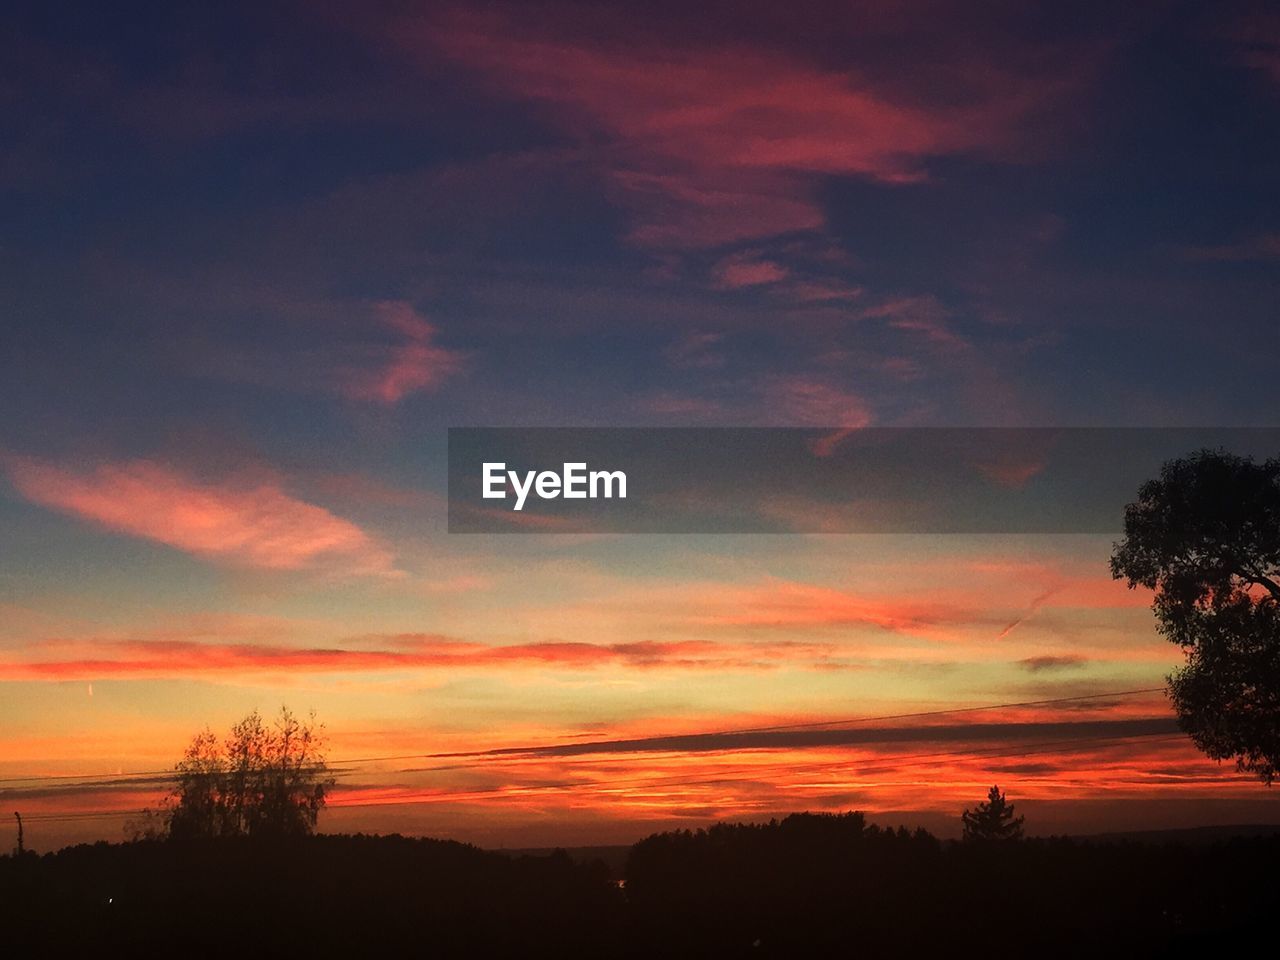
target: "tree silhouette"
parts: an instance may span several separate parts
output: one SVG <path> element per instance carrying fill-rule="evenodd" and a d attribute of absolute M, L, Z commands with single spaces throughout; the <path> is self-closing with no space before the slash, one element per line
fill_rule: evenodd
<path fill-rule="evenodd" d="M 1014 805 L 1008 802 L 997 786 L 993 785 L 989 791 L 987 801 L 979 804 L 971 810 L 967 809 L 962 813 L 963 829 L 963 840 L 968 841 L 995 841 L 1018 840 L 1023 837 L 1023 816 L 1014 817 Z"/>
<path fill-rule="evenodd" d="M 334 783 L 324 759 L 323 729 L 312 716 L 304 723 L 283 706 L 275 722 L 267 725 L 256 710 L 234 725 L 227 740 L 220 742 L 208 728 L 195 736 L 176 767 L 177 783 L 162 812 L 166 834 L 173 839 L 211 838 L 240 836 L 282 837 L 312 834 L 327 794 Z"/>
<path fill-rule="evenodd" d="M 1137 501 L 1125 507 L 1125 539 L 1116 545 L 1111 560 L 1112 577 L 1154 590 L 1153 608 L 1161 634 L 1183 648 L 1187 663 L 1168 677 L 1170 695 L 1181 726 L 1203 752 L 1217 760 L 1235 757 L 1238 769 L 1253 773 L 1269 785 L 1280 771 L 1280 459 L 1260 463 L 1221 451 L 1204 450 L 1163 464 L 1159 478 L 1141 485 Z"/>

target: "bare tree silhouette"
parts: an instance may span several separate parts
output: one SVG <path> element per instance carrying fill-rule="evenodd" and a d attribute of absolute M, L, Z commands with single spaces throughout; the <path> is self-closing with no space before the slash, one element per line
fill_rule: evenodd
<path fill-rule="evenodd" d="M 173 839 L 187 839 L 243 836 L 276 837 L 308 835 L 314 831 L 321 808 L 334 781 L 325 762 L 323 728 L 312 715 L 304 723 L 284 706 L 273 723 L 267 724 L 256 710 L 233 726 L 229 737 L 221 742 L 208 728 L 194 737 L 176 768 L 177 784 L 159 814 L 162 830 L 140 829 L 137 836 L 164 834 Z"/>

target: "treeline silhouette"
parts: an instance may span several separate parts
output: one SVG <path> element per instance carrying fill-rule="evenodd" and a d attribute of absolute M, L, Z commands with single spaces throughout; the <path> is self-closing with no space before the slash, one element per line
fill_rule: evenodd
<path fill-rule="evenodd" d="M 0 896 L 6 916 L 3 942 L 26 947 L 6 956 L 91 955 L 115 947 L 121 956 L 197 956 L 356 957 L 373 955 L 372 949 L 401 949 L 414 956 L 518 955 L 548 944 L 570 956 L 599 954 L 598 936 L 619 927 L 622 897 L 603 866 L 575 864 L 567 855 L 509 857 L 456 842 L 395 836 L 317 835 L 267 840 L 235 838 L 83 845 L 40 857 L 0 858 Z"/>
<path fill-rule="evenodd" d="M 512 856 L 453 842 L 388 836 L 310 836 L 263 841 L 246 838 L 83 845 L 49 855 L 0 858 L 0 908 L 6 956 L 36 956 L 127 951 L 124 955 L 361 956 L 387 952 L 419 956 L 904 956 L 981 951 L 1013 956 L 1195 956 L 1245 947 L 1271 926 L 1280 902 L 1274 871 L 1280 852 L 1280 836 L 1236 839 L 1201 845 L 1035 839 L 988 842 L 943 842 L 923 830 L 884 829 L 853 814 L 799 814 L 761 824 L 720 824 L 705 830 L 658 833 L 630 848 L 622 887 L 603 862 L 576 862 L 568 853 Z"/>
<path fill-rule="evenodd" d="M 1233 840 L 1212 846 L 1082 842 L 1064 838 L 974 843 L 941 842 L 924 830 L 886 829 L 867 824 L 861 813 L 837 815 L 801 814 L 759 825 L 721 824 L 706 830 L 658 834 L 633 846 L 627 865 L 628 905 L 643 922 L 652 943 L 675 943 L 691 954 L 912 956 L 990 950 L 1013 956 L 1142 956 L 1193 955 L 1197 944 L 1221 949 L 1280 908 L 1280 892 L 1271 878 L 1280 837 Z"/>

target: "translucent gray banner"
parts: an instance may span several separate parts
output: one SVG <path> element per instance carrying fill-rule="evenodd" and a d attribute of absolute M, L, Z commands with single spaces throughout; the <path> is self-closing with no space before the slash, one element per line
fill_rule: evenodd
<path fill-rule="evenodd" d="M 1208 448 L 1263 458 L 1280 455 L 1280 428 L 510 428 L 451 428 L 448 435 L 450 533 L 892 533 L 1119 534 L 1125 505 L 1135 498 L 1140 483 L 1157 475 L 1164 461 Z"/>

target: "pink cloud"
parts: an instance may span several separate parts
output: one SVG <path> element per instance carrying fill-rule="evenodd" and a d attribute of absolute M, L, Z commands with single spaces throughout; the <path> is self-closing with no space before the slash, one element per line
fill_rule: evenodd
<path fill-rule="evenodd" d="M 990 447 L 972 465 L 978 472 L 994 483 L 1010 489 L 1020 489 L 1046 470 L 1058 438 L 1054 432 L 1040 431 L 1025 432 L 1015 431 L 1006 434 L 997 434 L 989 439 Z"/>
<path fill-rule="evenodd" d="M 914 295 L 889 298 L 859 310 L 859 316 L 866 319 L 882 319 L 895 329 L 919 333 L 936 343 L 953 344 L 957 342 L 955 336 L 947 327 L 948 312 L 936 298 L 930 295 Z"/>
<path fill-rule="evenodd" d="M 716 264 L 712 271 L 717 287 L 723 289 L 736 289 L 774 283 L 788 278 L 789 270 L 772 260 L 758 259 L 749 254 L 737 254 L 723 259 Z"/>
<path fill-rule="evenodd" d="M 835 280 L 808 280 L 795 283 L 788 290 L 789 296 L 802 303 L 824 303 L 856 300 L 864 294 L 862 288 Z"/>
<path fill-rule="evenodd" d="M 101 464 L 87 468 L 68 468 L 26 457 L 9 457 L 6 463 L 9 478 L 19 493 L 33 503 L 94 523 L 108 530 L 158 542 L 212 560 L 261 569 L 288 570 L 332 566 L 351 574 L 393 575 L 392 559 L 386 550 L 359 527 L 322 507 L 292 497 L 273 480 L 259 479 L 242 483 L 212 483 L 192 478 L 163 463 L 145 460 Z"/>
<path fill-rule="evenodd" d="M 352 399 L 395 405 L 411 393 L 437 388 L 443 380 L 457 371 L 462 359 L 460 353 L 433 345 L 436 328 L 424 319 L 409 305 L 402 301 L 378 303 L 376 310 L 380 323 L 401 336 L 402 342 L 390 348 L 376 368 L 347 370 L 341 375 L 340 391 Z"/>
<path fill-rule="evenodd" d="M 769 408 L 770 420 L 778 425 L 797 426 L 829 426 L 859 428 L 870 424 L 872 417 L 867 403 L 859 396 L 829 381 L 804 375 L 771 377 L 764 385 L 763 395 Z"/>
<path fill-rule="evenodd" d="M 229 337 L 200 321 L 172 334 L 172 347 L 166 359 L 191 373 L 278 390 L 335 394 L 354 401 L 393 406 L 412 394 L 437 390 L 464 368 L 468 354 L 438 344 L 439 330 L 408 302 L 317 297 L 314 290 L 285 276 L 270 283 L 232 268 L 214 268 L 177 280 L 141 264 L 109 258 L 99 264 L 99 281 L 117 290 L 141 291 L 155 310 L 180 310 L 195 300 L 214 316 L 245 311 L 263 317 L 263 327 L 245 337 Z M 344 217 L 340 208 L 325 222 L 304 217 L 300 231 L 305 234 L 334 229 L 333 221 Z M 379 204 L 392 205 L 391 198 L 362 195 L 349 200 L 366 208 Z M 397 215 L 416 201 L 402 192 Z"/>
<path fill-rule="evenodd" d="M 1043 472 L 1047 464 L 1040 460 L 1001 459 L 976 465 L 980 472 L 999 485 L 1012 489 L 1021 489 L 1031 480 Z"/>
<path fill-rule="evenodd" d="M 829 441 L 834 444 L 854 430 L 870 425 L 872 417 L 868 404 L 859 396 L 822 377 L 801 375 L 769 376 L 754 387 L 758 402 L 749 408 L 725 404 L 713 397 L 663 391 L 648 395 L 644 401 L 646 409 L 654 413 L 692 419 L 702 422 L 746 421 L 759 425 L 790 427 L 837 427 L 840 438 Z"/>
<path fill-rule="evenodd" d="M 949 310 L 935 297 L 929 294 L 889 298 L 860 309 L 857 314 L 861 319 L 878 321 L 917 344 L 917 352 L 912 358 L 907 379 L 948 378 L 957 390 L 991 424 L 1015 425 L 1026 422 L 1034 410 L 1000 372 L 996 354 L 987 349 L 980 349 L 957 325 Z M 884 371 L 900 379 L 903 370 L 902 361 L 894 359 Z"/>
<path fill-rule="evenodd" d="M 603 173 L 637 221 L 630 239 L 645 246 L 684 248 L 714 246 L 789 232 L 819 230 L 826 220 L 815 196 L 818 175 L 856 176 L 888 184 L 924 180 L 930 158 L 963 154 L 1010 155 L 1025 126 L 1072 85 L 1045 65 L 1037 77 L 1017 75 L 1012 64 L 1043 63 L 1022 58 L 941 58 L 929 67 L 945 96 L 925 96 L 885 70 L 879 80 L 856 70 L 809 60 L 765 41 L 699 41 L 691 30 L 667 37 L 651 23 L 610 24 L 607 17 L 572 17 L 552 9 L 536 20 L 459 12 L 415 22 L 395 22 L 388 28 L 397 42 L 416 56 L 439 50 L 475 71 L 499 92 L 541 105 L 550 121 L 573 135 L 598 159 Z"/>
<path fill-rule="evenodd" d="M 921 379 L 925 373 L 924 368 L 920 361 L 914 358 L 902 356 L 891 356 L 883 358 L 880 365 L 884 371 L 898 380 L 905 382 L 912 382 Z"/>
<path fill-rule="evenodd" d="M 827 457 L 855 431 L 869 425 L 872 420 L 870 408 L 862 398 L 827 381 L 806 376 L 772 377 L 765 385 L 764 398 L 768 408 L 768 419 L 775 424 L 787 426 L 826 426 L 839 428 L 816 440 L 811 447 L 817 457 Z"/>
<path fill-rule="evenodd" d="M 627 238 L 640 246 L 682 250 L 712 247 L 823 228 L 826 218 L 811 196 L 811 188 L 803 178 L 766 172 L 715 168 L 708 170 L 682 169 L 659 172 L 628 167 L 610 172 L 611 192 L 618 203 L 630 212 L 635 223 Z"/>
<path fill-rule="evenodd" d="M 460 17 L 436 40 L 450 53 L 530 99 L 544 101 L 562 110 L 567 122 L 604 128 L 652 153 L 699 166 L 855 174 L 896 183 L 921 177 L 920 160 L 930 156 L 973 150 L 1009 137 L 1009 127 L 1029 109 L 1025 94 L 988 85 L 982 90 L 959 90 L 968 102 L 952 103 L 949 108 L 916 102 L 877 87 L 849 71 L 822 68 L 759 45 L 703 47 L 652 41 L 615 45 L 583 39 L 563 40 L 523 24 Z"/>

